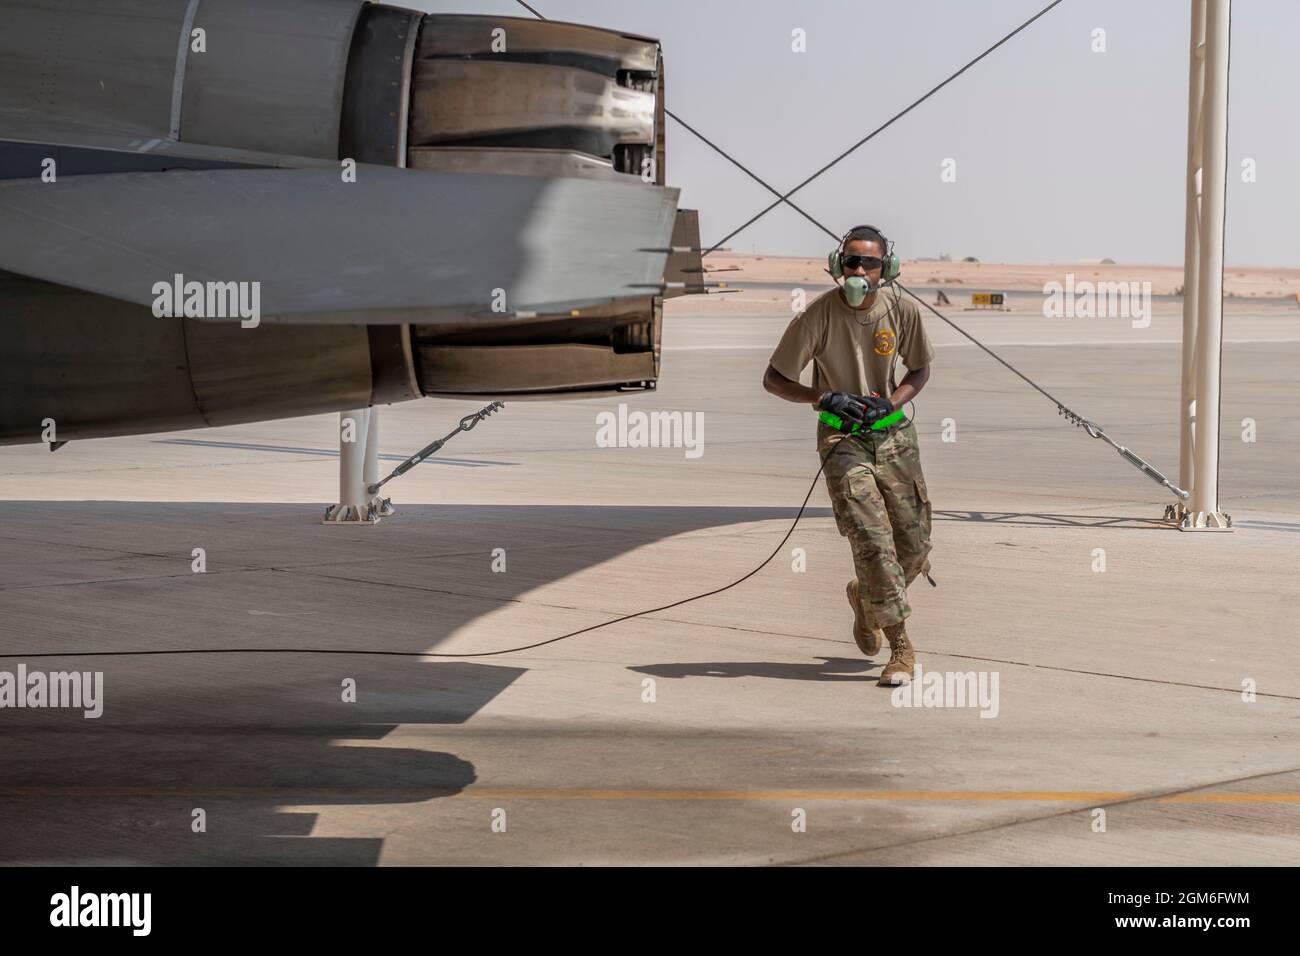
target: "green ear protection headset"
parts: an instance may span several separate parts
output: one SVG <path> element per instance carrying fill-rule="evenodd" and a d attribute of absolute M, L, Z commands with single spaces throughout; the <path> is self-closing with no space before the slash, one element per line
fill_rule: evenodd
<path fill-rule="evenodd" d="M 881 284 L 891 281 L 900 275 L 900 266 L 898 256 L 894 254 L 892 241 L 888 240 L 880 230 L 873 226 L 864 224 L 854 227 L 845 233 L 836 249 L 828 257 L 828 270 L 834 279 L 841 279 L 844 273 L 841 263 L 844 245 L 850 235 L 858 229 L 866 229 L 875 233 L 882 241 L 885 246 L 881 276 Z"/>

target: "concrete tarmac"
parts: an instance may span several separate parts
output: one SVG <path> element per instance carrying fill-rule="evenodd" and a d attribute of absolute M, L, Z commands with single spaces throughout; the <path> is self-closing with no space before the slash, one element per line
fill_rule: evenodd
<path fill-rule="evenodd" d="M 788 316 L 699 315 L 706 304 L 679 302 L 667 319 L 659 391 L 572 401 L 517 401 L 387 488 L 399 513 L 373 527 L 325 527 L 319 518 L 337 491 L 337 415 L 120 439 L 0 448 L 0 654 L 0 669 L 103 671 L 103 716 L 65 709 L 0 709 L 0 863 L 171 864 L 1300 864 L 1300 589 L 1296 577 L 1300 524 L 1300 323 L 1282 310 L 1232 311 L 1225 319 L 1220 500 L 1235 521 L 1232 533 L 1180 533 L 1159 521 L 1170 495 L 1058 414 L 1054 406 L 930 315 L 937 360 L 915 412 L 934 515 L 933 587 L 913 585 L 910 627 L 925 672 L 973 675 L 990 693 L 970 707 L 875 686 L 887 651 L 868 661 L 853 646 L 844 587 L 853 567 L 819 481 L 803 519 L 770 565 L 727 592 L 525 652 L 472 659 L 298 653 L 303 650 L 480 653 L 526 644 L 721 587 L 752 570 L 781 543 L 816 472 L 813 411 L 767 396 L 759 379 Z M 1161 311 L 1146 330 L 1115 319 L 1061 321 L 952 311 L 951 315 L 1055 395 L 1169 474 L 1178 474 L 1178 314 Z M 634 410 L 703 413 L 702 447 L 597 447 L 598 413 Z M 381 446 L 389 468 L 483 403 L 429 400 L 381 409 Z M 196 654 L 72 658 L 30 654 L 183 649 Z M 205 550 L 206 573 L 192 572 L 193 548 Z"/>

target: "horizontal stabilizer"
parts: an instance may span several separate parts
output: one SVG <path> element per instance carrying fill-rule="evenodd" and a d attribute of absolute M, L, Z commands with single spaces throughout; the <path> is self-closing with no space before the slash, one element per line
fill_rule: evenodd
<path fill-rule="evenodd" d="M 645 295 L 644 288 L 661 282 L 676 215 L 677 189 L 635 183 L 430 171 L 360 165 L 354 182 L 344 182 L 340 168 L 178 170 L 66 177 L 50 184 L 28 178 L 0 182 L 0 269 L 145 305 L 155 305 L 160 283 L 256 283 L 261 319 L 317 323 L 424 323 L 557 313 Z"/>

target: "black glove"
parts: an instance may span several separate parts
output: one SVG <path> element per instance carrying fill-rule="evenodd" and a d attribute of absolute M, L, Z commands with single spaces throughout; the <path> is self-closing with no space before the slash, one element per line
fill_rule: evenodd
<path fill-rule="evenodd" d="M 894 409 L 890 400 L 877 396 L 852 396 L 865 406 L 864 422 L 872 423 L 893 413 Z"/>
<path fill-rule="evenodd" d="M 865 420 L 866 406 L 860 397 L 847 393 L 835 391 L 827 391 L 822 394 L 820 401 L 821 408 L 838 416 L 845 421 L 861 423 Z"/>

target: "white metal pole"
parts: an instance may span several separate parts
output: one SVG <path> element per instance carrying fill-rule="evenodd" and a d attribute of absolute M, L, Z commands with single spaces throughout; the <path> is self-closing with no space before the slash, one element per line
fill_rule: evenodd
<path fill-rule="evenodd" d="M 363 477 L 363 492 L 365 501 L 370 502 L 373 497 L 368 490 L 370 486 L 378 482 L 379 478 L 378 456 L 379 432 L 379 407 L 371 407 L 367 412 L 367 427 L 366 432 Z"/>
<path fill-rule="evenodd" d="M 347 508 L 354 508 L 359 513 L 368 497 L 363 482 L 363 463 L 366 444 L 367 408 L 340 413 L 340 506 L 344 514 L 340 516 L 347 520 Z M 352 441 L 345 441 L 349 419 L 352 423 Z"/>
<path fill-rule="evenodd" d="M 1182 356 L 1180 394 L 1180 436 L 1179 487 L 1190 491 L 1194 483 L 1193 457 L 1195 401 L 1196 396 L 1194 359 L 1199 291 L 1199 173 L 1201 162 L 1202 101 L 1204 86 L 1204 57 L 1206 0 L 1191 0 L 1185 225 L 1185 268 L 1183 290 Z"/>
<path fill-rule="evenodd" d="M 1194 453 L 1191 507 L 1191 527 L 1224 527 L 1227 523 L 1218 508 L 1217 487 L 1222 300 L 1223 240 L 1225 209 L 1230 0 L 1207 0 L 1203 114 L 1202 119 L 1202 186 L 1198 288 L 1198 311 L 1195 352 L 1197 418 Z"/>

